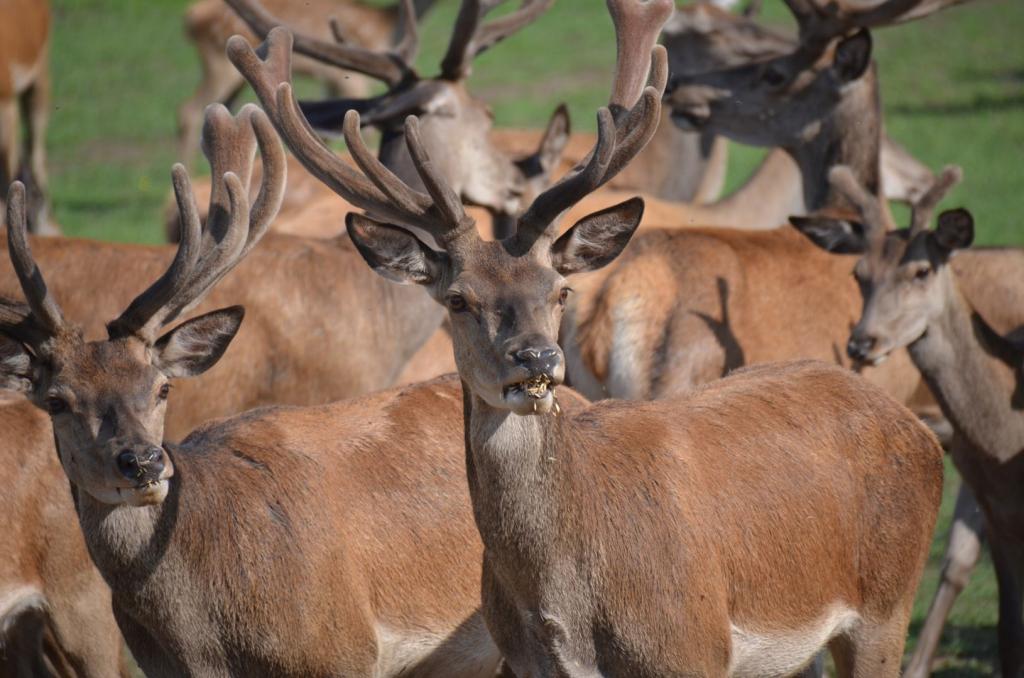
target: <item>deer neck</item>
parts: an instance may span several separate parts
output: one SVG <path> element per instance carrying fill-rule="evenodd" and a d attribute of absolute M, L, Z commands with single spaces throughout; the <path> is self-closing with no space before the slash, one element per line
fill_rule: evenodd
<path fill-rule="evenodd" d="M 1021 362 L 1021 356 L 982 319 L 959 289 L 951 270 L 942 273 L 947 302 L 938 318 L 930 322 L 924 335 L 908 347 L 911 357 L 940 403 L 944 413 L 958 431 L 985 455 L 1003 462 L 1024 450 L 1024 415 L 1021 410 L 1024 392 L 1018 378 Z"/>
<path fill-rule="evenodd" d="M 539 588 L 542 573 L 550 571 L 549 555 L 559 550 L 552 546 L 562 541 L 558 525 L 569 523 L 561 511 L 572 509 L 557 500 L 561 473 L 572 466 L 567 460 L 568 448 L 558 444 L 562 419 L 556 415 L 520 416 L 505 410 L 494 408 L 471 392 L 463 381 L 467 475 L 475 519 L 491 563 L 502 570 L 496 574 L 506 582 L 515 581 L 516 590 L 528 596 Z"/>
<path fill-rule="evenodd" d="M 841 194 L 830 185 L 828 178 L 829 170 L 839 164 L 849 166 L 860 184 L 873 194 L 881 198 L 880 165 L 881 133 L 881 112 L 875 65 L 859 80 L 844 87 L 838 106 L 801 144 L 786 148 L 800 167 L 805 214 L 827 208 L 853 208 Z"/>

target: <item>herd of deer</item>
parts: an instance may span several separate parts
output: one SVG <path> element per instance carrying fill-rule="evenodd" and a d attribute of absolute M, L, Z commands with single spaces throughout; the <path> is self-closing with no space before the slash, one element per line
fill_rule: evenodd
<path fill-rule="evenodd" d="M 147 676 L 817 676 L 827 649 L 840 676 L 899 676 L 911 608 L 933 536 L 943 485 L 941 435 L 964 479 L 942 581 L 905 676 L 928 676 L 946 617 L 988 538 L 998 578 L 1001 675 L 1024 676 L 1024 350 L 1015 331 L 1024 320 L 1024 251 L 971 249 L 973 217 L 962 208 L 931 216 L 961 172 L 952 166 L 935 175 L 884 134 L 869 29 L 923 17 L 958 0 L 786 0 L 799 25 L 794 39 L 706 3 L 674 9 L 672 0 L 608 0 L 618 53 L 608 106 L 597 111 L 597 135 L 573 135 L 563 106 L 543 132 L 492 129 L 491 111 L 467 89 L 474 57 L 542 17 L 554 0 L 528 0 L 488 21 L 501 0 L 463 0 L 438 75 L 424 78 L 412 67 L 425 0 L 379 9 L 354 0 L 200 0 L 187 13 L 187 33 L 203 55 L 204 83 L 180 111 L 182 158 L 201 141 L 212 179 L 193 186 L 184 165 L 173 170 L 175 246 L 151 247 L 29 235 L 47 227 L 42 137 L 47 97 L 45 2 L 0 3 L 0 178 L 5 183 L 9 266 L 0 269 L 0 412 L 0 511 L 5 517 L 0 555 L 0 669 L 5 675 L 124 676 L 123 643 Z M 743 188 L 721 200 L 727 138 L 774 148 Z M 313 74 L 349 98 L 299 103 L 290 88 L 293 70 Z M 233 115 L 219 102 L 232 98 L 246 81 L 259 99 Z M 14 141 L 19 97 L 30 126 L 23 163 Z M 895 228 L 887 200 L 912 204 L 910 228 Z M 362 126 L 381 131 L 376 154 L 363 141 Z M 348 152 L 331 151 L 320 135 L 342 135 Z M 367 97 L 367 78 L 383 83 L 384 93 Z"/>

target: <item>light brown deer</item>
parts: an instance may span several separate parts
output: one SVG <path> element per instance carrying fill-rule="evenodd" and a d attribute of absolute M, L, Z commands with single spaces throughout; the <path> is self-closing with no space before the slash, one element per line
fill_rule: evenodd
<path fill-rule="evenodd" d="M 371 267 L 392 280 L 423 285 L 448 311 L 464 394 L 466 462 L 475 515 L 484 544 L 484 615 L 511 670 L 518 676 L 671 675 L 792 675 L 808 663 L 821 646 L 831 645 L 844 676 L 897 676 L 913 595 L 925 560 L 941 492 L 941 450 L 932 435 L 902 406 L 848 371 L 809 362 L 749 369 L 675 402 L 632 403 L 608 402 L 558 417 L 554 390 L 565 372 L 555 335 L 569 289 L 563 276 L 603 265 L 620 253 L 639 223 L 644 204 L 637 199 L 587 217 L 556 240 L 556 218 L 622 168 L 653 135 L 666 74 L 664 51 L 654 49 L 653 87 L 644 88 L 648 56 L 672 2 L 609 1 L 620 54 L 609 108 L 599 111 L 599 140 L 587 163 L 539 196 L 518 220 L 517 235 L 501 241 L 483 241 L 421 142 L 416 117 L 408 118 L 405 137 L 427 194 L 413 188 L 375 162 L 354 170 L 343 163 L 310 131 L 292 94 L 286 69 L 291 40 L 284 29 L 274 29 L 257 55 L 241 40 L 229 42 L 229 55 L 257 91 L 272 120 L 296 156 L 348 200 L 374 216 L 349 215 L 348 231 Z M 346 117 L 346 139 L 354 153 L 363 152 L 357 112 Z M 440 252 L 426 246 L 408 229 L 427 230 L 442 247 Z"/>
<path fill-rule="evenodd" d="M 60 231 L 50 219 L 48 207 L 48 177 L 46 169 L 45 133 L 49 117 L 50 95 L 49 50 L 51 17 L 48 0 L 5 0 L 0 6 L 0 186 L 6 186 L 17 177 L 23 177 L 30 190 L 29 225 L 33 232 L 53 235 Z M 19 147 L 19 125 L 23 115 L 25 130 L 23 149 Z"/>
<path fill-rule="evenodd" d="M 241 34 L 251 41 L 257 40 L 244 23 L 223 0 L 197 0 L 186 9 L 184 20 L 184 34 L 197 50 L 202 70 L 202 79 L 193 95 L 178 108 L 179 160 L 190 163 L 198 149 L 204 108 L 211 103 L 230 103 L 244 86 L 244 81 L 226 58 L 224 50 L 227 39 L 234 34 Z M 323 40 L 333 40 L 328 19 L 333 17 L 344 28 L 347 38 L 359 46 L 371 49 L 385 49 L 399 30 L 400 3 L 382 7 L 355 0 L 306 0 L 300 4 L 287 0 L 267 0 L 269 9 L 299 29 Z M 295 62 L 295 71 L 323 81 L 330 91 L 339 96 L 365 97 L 369 95 L 369 83 L 364 76 L 323 64 L 316 60 L 299 56 Z M 421 18 L 436 0 L 413 0 L 415 15 Z"/>
<path fill-rule="evenodd" d="M 26 394 L 35 406 L 48 410 L 62 465 L 72 485 L 79 521 L 89 552 L 112 591 L 114 613 L 135 658 L 147 675 L 395 676 L 399 675 L 492 676 L 500 659 L 478 613 L 481 547 L 473 526 L 462 469 L 461 392 L 454 378 L 315 408 L 267 408 L 203 426 L 178 446 L 165 442 L 162 433 L 171 380 L 198 374 L 216 364 L 242 322 L 241 307 L 224 308 L 182 323 L 160 336 L 248 253 L 264 233 L 278 201 L 266 192 L 250 207 L 243 179 L 255 135 L 269 152 L 265 119 L 247 107 L 236 122 L 220 107 L 208 112 L 205 139 L 227 206 L 215 208 L 205 230 L 200 225 L 183 168 L 176 168 L 175 181 L 186 224 L 177 254 L 165 273 L 109 324 L 107 339 L 85 342 L 81 328 L 66 319 L 29 251 L 25 233 L 23 188 L 15 183 L 9 201 L 9 251 L 29 305 L 0 301 L 0 386 Z"/>
<path fill-rule="evenodd" d="M 1024 537 L 1020 488 L 1024 478 L 1024 425 L 1021 369 L 1024 353 L 986 322 L 960 285 L 954 254 L 970 245 L 974 237 L 973 217 L 964 209 L 943 212 L 934 231 L 928 228 L 931 213 L 942 192 L 959 179 L 959 169 L 949 168 L 935 197 L 913 214 L 910 228 L 888 232 L 878 203 L 845 167 L 833 169 L 829 179 L 857 205 L 860 219 L 847 221 L 818 219 L 803 230 L 821 248 L 864 253 L 854 269 L 864 297 L 863 313 L 851 333 L 847 349 L 851 357 L 866 364 L 881 361 L 893 351 L 905 346 L 954 427 L 953 460 L 982 508 L 999 585 L 999 642 L 1002 676 L 1024 676 L 1024 619 L 1022 613 L 1024 578 Z M 912 666 L 915 675 L 927 675 L 930 661 Z M 939 597 L 935 605 L 948 604 Z"/>
<path fill-rule="evenodd" d="M 4 517 L 3 549 L 0 553 L 0 675 L 7 677 L 36 678 L 55 676 L 90 678 L 115 678 L 128 675 L 122 664 L 122 640 L 111 610 L 111 593 L 90 560 L 75 514 L 68 483 L 53 446 L 53 434 L 48 417 L 22 398 L 0 399 L 0 486 L 0 512 Z"/>

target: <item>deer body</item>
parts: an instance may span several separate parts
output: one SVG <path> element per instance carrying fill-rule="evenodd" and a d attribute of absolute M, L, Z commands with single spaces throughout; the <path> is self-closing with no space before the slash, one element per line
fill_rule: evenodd
<path fill-rule="evenodd" d="M 78 676 L 85 678 L 116 678 L 122 675 L 121 639 L 111 608 L 110 592 L 89 557 L 77 520 L 68 483 L 53 446 L 53 434 L 48 418 L 24 399 L 11 399 L 0 402 L 0 428 L 4 433 L 0 445 L 1 483 L 0 512 L 4 517 L 3 547 L 0 556 L 0 675 L 15 677 Z"/>
<path fill-rule="evenodd" d="M 47 177 L 45 157 L 45 134 L 49 116 L 50 98 L 50 81 L 48 56 L 51 18 L 47 0 L 5 0 L 0 6 L 0 186 L 5 187 L 20 175 L 30 184 L 30 226 L 34 232 L 53 234 L 59 230 L 49 220 L 47 205 Z M 19 120 L 22 112 L 27 116 L 23 151 L 19 146 Z"/>
<path fill-rule="evenodd" d="M 197 308 L 193 316 L 232 302 L 245 304 L 248 320 L 218 369 L 181 383 L 167 414 L 167 436 L 176 441 L 203 421 L 274 403 L 310 405 L 356 396 L 393 385 L 411 357 L 440 326 L 443 314 L 421 289 L 392 286 L 365 268 L 345 233 L 333 240 L 304 239 L 271 233 Z M 102 332 L 102 319 L 112 317 L 130 300 L 138 280 L 155 279 L 173 257 L 173 248 L 96 242 L 66 238 L 33 240 L 34 253 L 70 319 L 83 323 L 89 336 Z M 0 263 L 0 296 L 17 297 L 19 286 L 7 259 Z M 367 305 L 390 312 L 371 316 L 352 312 Z"/>
<path fill-rule="evenodd" d="M 258 410 L 203 427 L 168 451 L 176 469 L 166 499 L 156 507 L 109 506 L 79 491 L 82 529 L 94 560 L 112 588 L 114 607 L 129 646 L 147 675 L 344 676 L 440 675 L 484 677 L 493 675 L 499 658 L 478 614 L 480 546 L 472 521 L 462 470 L 460 395 L 457 380 L 449 378 L 403 391 L 393 391 L 317 408 L 275 408 Z"/>
<path fill-rule="evenodd" d="M 889 647 L 884 658 L 898 669 L 902 630 L 927 549 L 940 496 L 941 450 L 906 410 L 847 372 L 811 363 L 749 368 L 678 400 L 643 404 L 599 403 L 572 417 L 526 417 L 493 409 L 476 396 L 467 401 L 468 474 L 477 522 L 484 541 L 484 611 L 496 639 L 516 675 L 790 675 L 800 671 L 829 640 L 874 634 Z M 897 515 L 913 517 L 879 533 L 869 526 Z M 880 663 L 857 669 L 863 676 L 888 674 Z M 814 454 L 794 453 L 795 435 Z M 555 657 L 561 665 L 545 665 L 539 657 Z M 852 413 L 837 422 L 834 412 Z"/>

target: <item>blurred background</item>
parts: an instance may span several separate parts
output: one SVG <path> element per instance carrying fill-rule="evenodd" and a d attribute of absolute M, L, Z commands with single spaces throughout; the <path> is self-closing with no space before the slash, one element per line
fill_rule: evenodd
<path fill-rule="evenodd" d="M 163 239 L 162 210 L 170 189 L 170 167 L 176 159 L 176 108 L 196 89 L 200 76 L 198 57 L 182 32 L 182 14 L 189 0 L 52 0 L 54 23 L 52 48 L 53 112 L 48 138 L 50 181 L 55 216 L 67 235 L 157 244 Z M 875 55 L 879 64 L 886 124 L 890 135 L 935 170 L 948 162 L 962 165 L 966 177 L 945 204 L 968 206 L 976 217 L 981 244 L 1024 244 L 1024 230 L 1019 212 L 1024 205 L 1024 8 L 1022 0 L 978 0 L 917 22 L 875 32 Z M 543 19 L 475 60 L 470 88 L 493 106 L 498 126 L 541 127 L 558 102 L 568 103 L 576 130 L 594 130 L 594 110 L 606 101 L 614 55 L 613 33 L 604 3 L 599 0 L 559 0 Z M 988 556 L 955 606 L 944 636 L 939 676 L 987 676 L 995 674 L 996 586 Z M 455 0 L 441 0 L 423 23 L 419 70 L 425 74 L 435 73 L 458 5 Z M 947 474 L 947 497 L 926 579 L 919 594 L 912 635 L 916 632 L 935 587 L 956 481 L 951 465 Z M 727 192 L 743 181 L 765 152 L 732 144 Z M 781 0 L 765 0 L 762 19 L 789 31 L 792 22 Z M 317 96 L 320 86 L 310 83 L 299 91 L 305 97 Z M 205 170 L 205 164 L 192 159 L 196 174 Z M 237 103 L 253 99 L 247 91 Z"/>

